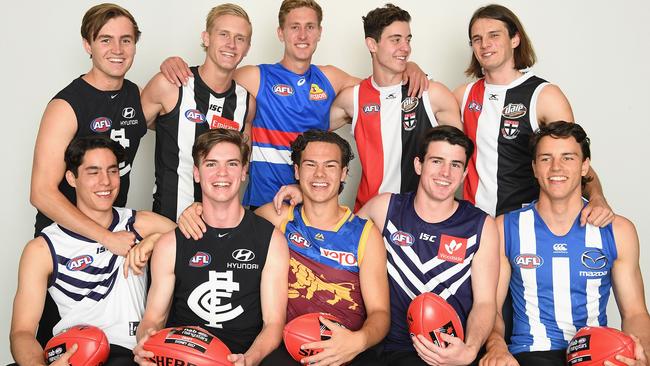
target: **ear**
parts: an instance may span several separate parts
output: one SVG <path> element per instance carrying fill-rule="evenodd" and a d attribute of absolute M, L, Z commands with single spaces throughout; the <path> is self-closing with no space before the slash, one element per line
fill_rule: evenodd
<path fill-rule="evenodd" d="M 586 158 L 582 163 L 581 170 L 581 176 L 583 177 L 587 176 L 588 172 L 590 168 L 590 158 Z"/>
<path fill-rule="evenodd" d="M 284 42 L 284 36 L 283 29 L 280 27 L 277 28 L 277 33 L 278 39 L 282 42 Z"/>
<path fill-rule="evenodd" d="M 297 164 L 295 164 L 293 165 L 294 169 L 294 177 L 297 182 L 299 179 L 299 168 Z"/>
<path fill-rule="evenodd" d="M 201 34 L 201 37 L 203 45 L 207 48 L 210 42 L 210 36 L 208 32 L 207 31 L 203 31 Z"/>
<path fill-rule="evenodd" d="M 413 162 L 415 171 L 418 176 L 420 176 L 422 172 L 422 163 L 420 162 L 420 158 L 416 156 Z"/>
<path fill-rule="evenodd" d="M 243 182 L 247 181 L 246 180 L 246 179 L 248 172 L 248 164 L 247 164 L 243 166 L 241 180 Z"/>
<path fill-rule="evenodd" d="M 194 180 L 196 183 L 200 183 L 200 179 L 199 170 L 196 166 L 193 166 L 193 176 Z"/>
<path fill-rule="evenodd" d="M 65 178 L 67 182 L 71 187 L 76 188 L 76 178 L 72 172 L 73 171 L 67 170 L 65 174 Z"/>
<path fill-rule="evenodd" d="M 340 181 L 344 183 L 347 177 L 348 171 L 348 167 L 345 167 L 342 169 Z"/>
<path fill-rule="evenodd" d="M 514 49 L 518 47 L 520 43 L 520 36 L 518 32 L 511 38 L 511 45 L 512 49 Z"/>
<path fill-rule="evenodd" d="M 531 163 L 533 171 L 535 178 L 539 178 L 538 177 L 536 170 L 536 166 L 535 161 L 534 159 Z"/>
<path fill-rule="evenodd" d="M 368 49 L 371 53 L 375 53 L 377 50 L 377 42 L 374 38 L 370 37 L 366 37 L 365 40 L 366 45 Z"/>
<path fill-rule="evenodd" d="M 87 54 L 89 54 L 91 57 L 92 59 L 92 52 L 90 43 L 84 38 L 82 38 L 82 45 Z"/>

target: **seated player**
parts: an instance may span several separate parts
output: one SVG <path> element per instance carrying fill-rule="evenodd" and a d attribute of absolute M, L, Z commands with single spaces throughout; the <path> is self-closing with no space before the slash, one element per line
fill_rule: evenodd
<path fill-rule="evenodd" d="M 146 360 L 154 354 L 143 349 L 143 344 L 154 331 L 171 326 L 201 326 L 224 342 L 233 353 L 227 357 L 235 366 L 256 365 L 280 343 L 285 322 L 289 260 L 287 245 L 283 235 L 267 221 L 244 208 L 239 201 L 239 189 L 246 176 L 249 148 L 241 133 L 232 130 L 215 129 L 198 136 L 193 147 L 194 179 L 201 187 L 203 198 L 202 218 L 207 226 L 206 234 L 199 240 L 187 239 L 177 230 L 163 235 L 155 245 L 152 256 L 152 283 L 148 296 L 145 313 L 137 333 L 139 342 L 134 351 L 136 362 L 142 365 L 156 365 Z M 205 295 L 215 298 L 212 302 L 200 301 Z"/>
<path fill-rule="evenodd" d="M 648 365 L 643 349 L 650 349 L 650 318 L 645 304 L 643 283 L 638 261 L 639 243 L 634 225 L 624 217 L 616 215 L 612 223 L 602 228 L 591 225 L 580 226 L 581 211 L 587 203 L 582 197 L 584 185 L 589 181 L 590 161 L 589 140 L 584 130 L 576 123 L 554 122 L 542 126 L 535 132 L 531 141 L 532 167 L 540 187 L 539 199 L 529 206 L 497 217 L 497 225 L 501 239 L 500 274 L 497 295 L 499 310 L 510 288 L 514 307 L 513 332 L 510 345 L 506 345 L 502 315 L 498 313 L 494 328 L 486 344 L 487 354 L 482 361 L 482 365 L 566 365 L 565 354 L 568 343 L 579 329 L 585 326 L 607 326 L 606 308 L 612 286 L 621 317 L 623 331 L 635 335 L 636 359 L 618 359 L 628 365 Z"/>
<path fill-rule="evenodd" d="M 19 365 L 44 364 L 43 350 L 35 336 L 47 292 L 53 299 L 61 319 L 53 328 L 53 335 L 78 324 L 96 325 L 105 332 L 112 347 L 108 365 L 133 364 L 131 350 L 135 344 L 135 331 L 144 311 L 146 288 L 146 274 L 122 276 L 121 272 L 128 264 L 129 258 L 113 254 L 101 244 L 54 223 L 44 229 L 41 234 L 26 245 L 19 266 L 19 279 L 14 304 L 10 337 L 12 354 Z M 140 238 L 172 230 L 176 226 L 170 220 L 150 212 L 136 212 L 129 209 L 112 207 L 119 194 L 120 182 L 118 162 L 123 161 L 124 149 L 117 143 L 100 135 L 74 139 L 65 151 L 66 181 L 75 191 L 77 209 L 100 226 L 110 231 L 128 230 Z M 73 350 L 66 353 L 63 363 Z"/>
<path fill-rule="evenodd" d="M 453 195 L 467 174 L 467 163 L 473 152 L 474 144 L 458 129 L 451 126 L 439 126 L 429 130 L 423 137 L 413 162 L 415 171 L 420 177 L 416 192 L 400 194 L 383 193 L 368 201 L 357 214 L 368 217 L 383 228 L 383 238 L 387 254 L 390 291 L 391 326 L 384 343 L 383 361 L 389 365 L 465 365 L 473 362 L 489 333 L 496 311 L 495 295 L 498 272 L 498 242 L 494 220 L 484 212 L 465 201 L 456 200 Z M 445 348 L 435 345 L 421 335 L 410 337 L 405 314 L 412 299 L 424 292 L 432 292 L 441 296 L 457 311 L 465 330 L 465 341 L 442 334 L 443 340 L 449 343 Z M 295 201 L 301 200 L 300 193 L 289 187 L 285 192 Z M 276 204 L 283 197 L 276 196 Z"/>
<path fill-rule="evenodd" d="M 330 340 L 305 344 L 304 349 L 324 349 L 321 353 L 305 358 L 302 362 L 323 365 L 339 365 L 351 361 L 350 365 L 376 365 L 379 361 L 375 352 L 368 349 L 382 340 L 386 334 L 389 324 L 388 286 L 386 275 L 386 259 L 379 232 L 371 221 L 355 216 L 349 208 L 340 205 L 338 199 L 348 172 L 348 163 L 353 157 L 350 146 L 346 140 L 332 132 L 309 130 L 296 138 L 291 144 L 295 178 L 299 183 L 304 195 L 304 204 L 295 206 L 282 205 L 279 216 L 271 203 L 263 206 L 255 212 L 268 219 L 284 232 L 287 238 L 290 251 L 289 296 L 287 315 L 289 321 L 298 316 L 313 312 L 326 312 L 337 316 L 346 328 L 342 328 L 324 318 L 320 320 L 333 331 Z M 296 365 L 284 347 L 280 347 L 264 363 L 271 365 Z"/>

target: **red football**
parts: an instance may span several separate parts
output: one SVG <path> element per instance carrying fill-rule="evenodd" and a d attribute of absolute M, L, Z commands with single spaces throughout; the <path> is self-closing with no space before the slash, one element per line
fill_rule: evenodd
<path fill-rule="evenodd" d="M 622 332 L 612 328 L 606 327 L 584 327 L 578 331 L 572 339 L 567 350 L 567 362 L 569 366 L 583 366 L 602 365 L 604 361 L 609 361 L 616 365 L 625 366 L 625 364 L 616 360 L 614 356 L 619 355 L 634 359 L 635 344 L 632 338 Z"/>
<path fill-rule="evenodd" d="M 69 364 L 73 366 L 96 366 L 104 364 L 108 358 L 110 351 L 110 346 L 107 338 L 103 331 L 97 327 L 89 325 L 78 325 L 67 329 L 50 339 L 47 343 L 44 350 L 44 356 L 48 365 L 59 358 L 76 343 L 78 346 L 77 351 L 69 358 Z"/>
<path fill-rule="evenodd" d="M 437 345 L 444 343 L 438 334 L 445 333 L 457 337 L 464 341 L 464 333 L 461 321 L 453 307 L 447 303 L 444 299 L 433 293 L 428 292 L 419 295 L 413 299 L 407 311 L 407 321 L 409 328 L 409 332 L 413 335 L 422 334 Z"/>
<path fill-rule="evenodd" d="M 331 314 L 323 313 L 308 313 L 295 318 L 285 325 L 283 333 L 284 344 L 289 353 L 296 361 L 300 362 L 304 358 L 319 353 L 323 349 L 303 350 L 299 349 L 303 344 L 313 342 L 330 339 L 331 335 L 331 331 L 319 319 L 319 315 L 336 323 L 341 324 L 340 320 Z"/>
<path fill-rule="evenodd" d="M 207 331 L 200 327 L 194 326 L 186 326 L 182 327 L 174 327 L 162 329 L 152 336 L 144 343 L 143 348 L 154 353 L 154 357 L 150 361 L 160 365 L 176 365 L 215 366 L 232 366 L 232 363 L 227 360 L 227 356 L 231 353 L 227 346 L 221 341 Z"/>

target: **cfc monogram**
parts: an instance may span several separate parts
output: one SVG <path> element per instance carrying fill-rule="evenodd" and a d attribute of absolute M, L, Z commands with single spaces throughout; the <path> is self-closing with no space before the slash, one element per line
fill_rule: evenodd
<path fill-rule="evenodd" d="M 239 283 L 233 281 L 233 272 L 229 271 L 223 272 L 209 271 L 209 280 L 196 287 L 192 292 L 188 298 L 187 303 L 191 310 L 199 317 L 207 321 L 205 325 L 216 328 L 222 328 L 224 322 L 231 320 L 241 315 L 244 311 L 240 305 L 233 309 L 232 304 L 228 302 L 223 301 L 231 298 L 234 291 L 239 291 Z"/>

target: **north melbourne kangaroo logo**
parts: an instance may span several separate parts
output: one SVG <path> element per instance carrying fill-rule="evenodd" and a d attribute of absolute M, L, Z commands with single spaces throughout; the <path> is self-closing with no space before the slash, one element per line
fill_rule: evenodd
<path fill-rule="evenodd" d="M 188 298 L 187 303 L 191 310 L 198 316 L 208 322 L 205 325 L 216 328 L 222 328 L 224 322 L 231 320 L 241 315 L 244 311 L 240 305 L 233 309 L 232 304 L 226 301 L 231 298 L 234 291 L 239 291 L 239 283 L 233 281 L 233 272 L 229 271 L 223 272 L 209 271 L 209 279 L 195 288 Z"/>

